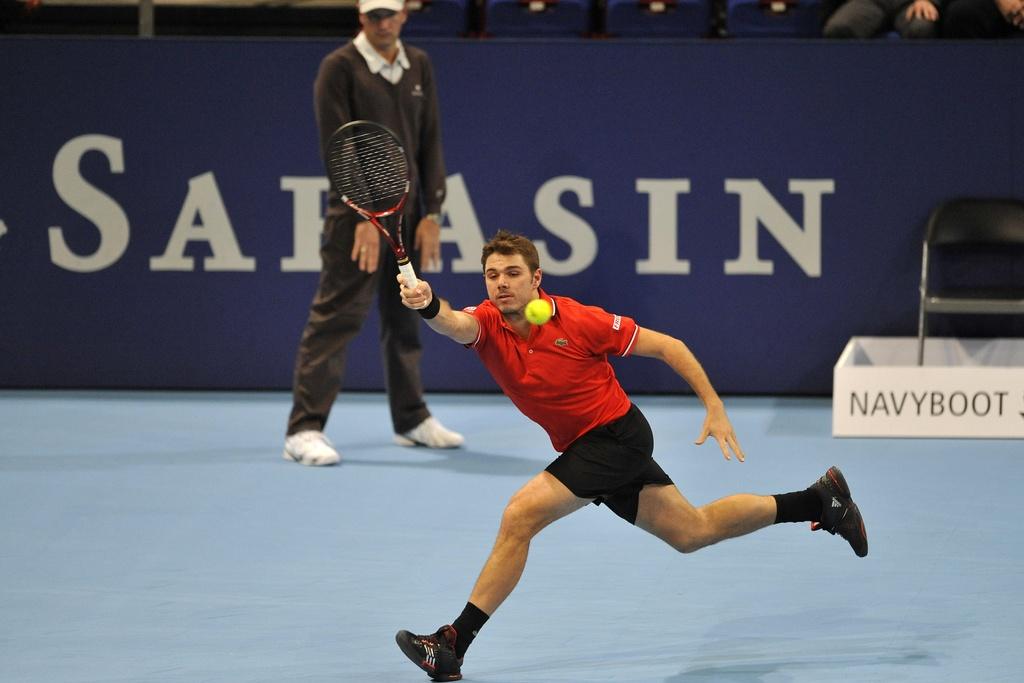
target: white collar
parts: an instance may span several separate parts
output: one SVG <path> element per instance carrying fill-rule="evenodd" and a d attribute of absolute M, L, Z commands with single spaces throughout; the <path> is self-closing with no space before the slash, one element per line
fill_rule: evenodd
<path fill-rule="evenodd" d="M 360 32 L 353 41 L 354 45 L 365 60 L 371 73 L 376 74 L 387 68 L 393 68 L 398 65 L 403 69 L 410 69 L 410 63 L 400 39 L 396 42 L 398 53 L 394 63 L 389 63 L 370 43 L 364 32 Z"/>

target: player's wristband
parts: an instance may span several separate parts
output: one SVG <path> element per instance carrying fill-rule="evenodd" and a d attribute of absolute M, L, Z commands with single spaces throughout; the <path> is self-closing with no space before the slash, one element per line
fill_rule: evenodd
<path fill-rule="evenodd" d="M 425 307 L 417 310 L 421 317 L 428 320 L 434 318 L 438 315 L 441 306 L 439 296 L 433 295 L 430 303 Z"/>

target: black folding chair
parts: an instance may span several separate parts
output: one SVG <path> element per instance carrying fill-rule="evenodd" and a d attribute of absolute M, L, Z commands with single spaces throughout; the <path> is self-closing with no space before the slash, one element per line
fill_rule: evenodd
<path fill-rule="evenodd" d="M 955 264 L 960 256 L 982 249 L 994 249 L 1024 257 L 1024 201 L 1012 199 L 959 198 L 942 203 L 933 210 L 928 221 L 923 246 L 918 338 L 918 365 L 923 365 L 925 338 L 927 334 L 927 315 L 932 314 L 1024 314 L 1024 258 L 1020 262 L 1020 269 L 1011 269 L 1010 281 L 996 286 L 989 283 L 979 287 L 960 284 L 953 288 L 934 288 L 934 272 L 930 273 L 930 258 L 941 254 L 943 265 Z M 937 270 L 934 262 L 931 271 Z"/>

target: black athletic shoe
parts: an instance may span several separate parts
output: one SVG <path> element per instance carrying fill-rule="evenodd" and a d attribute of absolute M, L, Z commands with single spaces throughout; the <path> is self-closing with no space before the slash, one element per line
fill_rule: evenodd
<path fill-rule="evenodd" d="M 407 657 L 429 675 L 432 681 L 456 681 L 462 679 L 461 670 L 462 660 L 456 657 L 455 647 L 457 635 L 455 629 L 450 625 L 444 625 L 436 633 L 429 635 L 416 635 L 403 629 L 396 634 L 396 642 Z"/>
<path fill-rule="evenodd" d="M 857 556 L 862 557 L 868 555 L 868 542 L 863 520 L 857 505 L 853 502 L 848 484 L 838 467 L 832 466 L 817 482 L 810 487 L 818 493 L 822 502 L 822 510 L 821 521 L 811 525 L 812 530 L 823 529 L 834 535 L 838 534 L 849 542 Z"/>

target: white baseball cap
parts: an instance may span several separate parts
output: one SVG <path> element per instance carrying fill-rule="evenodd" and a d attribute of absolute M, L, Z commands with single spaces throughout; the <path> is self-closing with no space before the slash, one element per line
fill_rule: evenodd
<path fill-rule="evenodd" d="M 404 0 L 359 0 L 358 7 L 360 14 L 366 14 L 375 10 L 389 10 L 397 13 L 402 11 L 404 7 Z"/>

